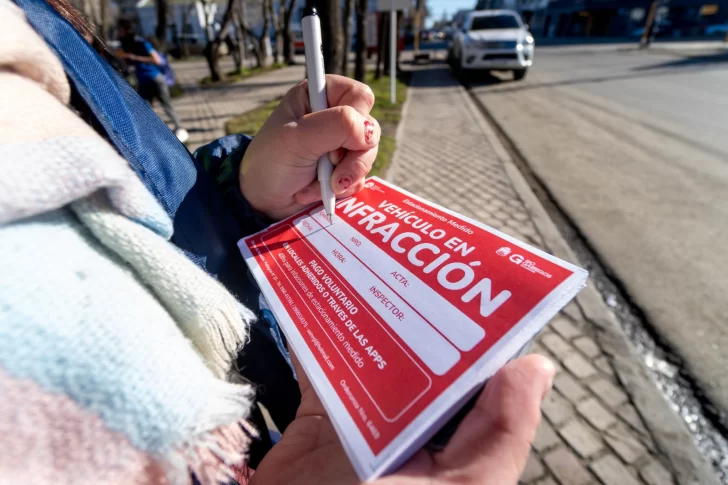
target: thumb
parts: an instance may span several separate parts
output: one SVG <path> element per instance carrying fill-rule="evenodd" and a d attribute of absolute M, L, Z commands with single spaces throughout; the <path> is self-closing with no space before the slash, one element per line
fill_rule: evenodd
<path fill-rule="evenodd" d="M 552 362 L 542 356 L 530 355 L 509 363 L 492 377 L 474 407 L 467 415 L 444 451 L 435 456 L 436 463 L 445 472 L 450 471 L 473 479 L 487 477 L 487 481 L 477 483 L 500 484 L 516 484 L 522 472 L 541 417 L 540 404 L 551 388 L 555 369 Z"/>

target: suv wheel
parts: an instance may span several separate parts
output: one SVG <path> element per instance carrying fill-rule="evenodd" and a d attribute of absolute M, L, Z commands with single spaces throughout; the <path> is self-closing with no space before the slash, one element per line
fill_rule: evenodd
<path fill-rule="evenodd" d="M 520 69 L 518 70 L 513 70 L 513 77 L 516 81 L 524 79 L 527 73 L 527 69 Z"/>

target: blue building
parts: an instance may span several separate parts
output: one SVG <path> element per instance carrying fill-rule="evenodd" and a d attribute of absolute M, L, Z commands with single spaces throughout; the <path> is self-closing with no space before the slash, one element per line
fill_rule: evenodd
<path fill-rule="evenodd" d="M 653 0 L 550 0 L 544 7 L 535 9 L 527 18 L 535 35 L 551 37 L 610 37 L 617 38 L 641 36 Z M 656 22 L 658 37 L 673 38 L 688 38 L 703 37 L 714 30 L 709 27 L 728 23 L 728 0 L 661 0 L 657 11 Z"/>
<path fill-rule="evenodd" d="M 620 38 L 641 36 L 653 0 L 477 0 L 475 9 L 493 9 L 504 8 L 518 11 L 535 35 L 547 37 L 607 37 Z M 656 18 L 656 36 L 668 38 L 686 38 L 704 37 L 710 35 L 723 36 L 728 28 L 728 0 L 660 0 Z"/>

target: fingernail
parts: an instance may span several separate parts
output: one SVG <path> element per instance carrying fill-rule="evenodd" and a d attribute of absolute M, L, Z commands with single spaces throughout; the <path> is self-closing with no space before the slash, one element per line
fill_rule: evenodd
<path fill-rule="evenodd" d="M 556 372 L 556 369 L 554 364 L 550 359 L 544 358 L 542 363 L 544 374 L 548 376 L 548 380 L 544 386 L 543 392 L 541 398 L 542 402 L 544 400 L 551 390 L 553 386 L 554 377 Z"/>
<path fill-rule="evenodd" d="M 330 152 L 329 157 L 330 161 L 334 164 L 338 164 L 345 156 L 347 152 L 348 151 L 344 148 L 342 147 L 334 151 Z"/>
<path fill-rule="evenodd" d="M 340 177 L 337 181 L 337 185 L 336 194 L 338 195 L 344 192 L 350 188 L 352 183 L 351 178 L 347 176 L 343 177 Z"/>
<path fill-rule="evenodd" d="M 373 123 L 367 120 L 364 121 L 365 127 L 365 139 L 368 144 L 372 144 L 374 137 L 375 128 Z"/>

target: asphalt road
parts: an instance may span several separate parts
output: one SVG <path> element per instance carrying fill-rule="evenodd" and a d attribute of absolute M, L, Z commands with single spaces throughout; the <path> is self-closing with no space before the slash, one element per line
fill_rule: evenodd
<path fill-rule="evenodd" d="M 534 170 L 591 244 L 625 286 L 629 294 L 663 338 L 677 351 L 708 398 L 724 411 L 728 411 L 728 175 L 728 59 L 727 55 L 699 57 L 606 50 L 573 47 L 537 49 L 534 66 L 524 82 L 510 82 L 510 74 L 492 76 L 474 84 L 473 90 L 510 137 Z"/>

